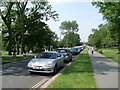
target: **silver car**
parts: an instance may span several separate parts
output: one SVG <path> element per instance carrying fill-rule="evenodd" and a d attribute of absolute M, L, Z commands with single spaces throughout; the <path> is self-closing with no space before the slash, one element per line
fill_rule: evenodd
<path fill-rule="evenodd" d="M 35 72 L 50 73 L 55 73 L 53 74 L 57 73 L 58 69 L 63 66 L 64 66 L 64 58 L 59 52 L 53 51 L 45 51 L 41 53 L 30 61 L 29 62 L 27 66 L 28 66 L 28 71 L 31 72 Z"/>
<path fill-rule="evenodd" d="M 64 56 L 64 62 L 68 62 L 72 61 L 72 54 L 71 54 L 69 49 L 67 48 L 59 48 L 56 50 Z"/>

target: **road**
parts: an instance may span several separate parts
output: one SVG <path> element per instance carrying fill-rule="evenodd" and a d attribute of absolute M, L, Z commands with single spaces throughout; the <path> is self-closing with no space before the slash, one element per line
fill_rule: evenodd
<path fill-rule="evenodd" d="M 29 60 L 25 60 L 23 61 L 18 62 L 3 64 L 2 67 L 2 88 L 36 88 L 38 87 L 47 81 L 51 78 L 54 77 L 50 74 L 42 74 L 38 73 L 34 74 L 30 74 L 27 70 L 27 67 L 26 67 Z M 75 59 L 75 57 L 72 58 Z"/>
<path fill-rule="evenodd" d="M 14 61 L 14 63 L 10 63 L 2 65 L 2 88 L 32 88 L 36 84 L 42 80 L 44 80 L 45 83 L 49 78 L 53 77 L 52 76 L 48 74 L 44 75 L 46 74 L 30 74 L 27 70 L 27 66 L 26 68 L 28 61 L 29 60 L 25 60 L 20 62 L 15 63 Z"/>

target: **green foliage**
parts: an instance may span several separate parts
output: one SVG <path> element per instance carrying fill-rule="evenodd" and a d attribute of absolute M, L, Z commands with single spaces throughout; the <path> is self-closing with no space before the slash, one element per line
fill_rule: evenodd
<path fill-rule="evenodd" d="M 0 51 L 2 47 L 2 36 L 0 32 Z"/>
<path fill-rule="evenodd" d="M 2 47 L 2 31 L 1 24 L 2 22 L 0 18 L 0 51 Z"/>
<path fill-rule="evenodd" d="M 72 47 L 78 45 L 80 45 L 80 39 L 81 41 L 79 34 L 75 33 L 78 32 L 79 28 L 78 30 L 78 25 L 76 21 L 64 21 L 61 23 L 60 30 L 61 28 L 61 32 L 64 36 L 64 37 L 60 42 L 60 46 L 63 47 Z"/>
<path fill-rule="evenodd" d="M 100 53 L 103 54 L 103 50 L 101 49 L 97 51 Z"/>
<path fill-rule="evenodd" d="M 114 42 L 115 45 L 117 42 L 117 45 L 120 52 L 120 38 L 119 40 L 120 36 L 120 30 L 119 32 L 120 28 L 120 1 L 116 2 L 107 2 L 107 0 L 102 1 L 104 2 L 92 2 L 92 4 L 98 8 L 99 8 L 99 12 L 103 14 L 103 18 L 107 20 L 109 24 L 109 28 L 108 29 L 110 30 L 111 36 L 113 40 L 114 41 L 110 40 L 111 41 L 113 42 L 109 42 L 112 43 Z"/>
<path fill-rule="evenodd" d="M 103 48 L 101 47 L 107 48 L 117 46 L 118 44 L 117 45 L 118 38 L 115 32 L 113 33 L 111 33 L 111 30 L 115 29 L 112 24 L 113 23 L 106 23 L 108 24 L 103 24 L 105 25 L 101 24 L 99 25 L 98 29 L 93 29 L 92 32 L 93 30 L 93 34 L 90 35 L 89 38 L 88 44 L 96 47 L 97 48 Z"/>
<path fill-rule="evenodd" d="M 64 34 L 67 34 L 71 32 L 78 32 L 79 28 L 78 30 L 78 25 L 76 21 L 64 21 L 61 23 L 60 30 L 61 28 L 61 32 L 64 36 Z"/>
<path fill-rule="evenodd" d="M 72 32 L 64 36 L 63 40 L 61 42 L 64 48 L 65 47 L 72 47 L 78 45 L 80 45 L 80 39 L 79 34 L 73 33 Z"/>
<path fill-rule="evenodd" d="M 89 36 L 89 39 L 88 44 L 89 44 L 96 47 L 96 48 L 100 48 L 101 46 L 101 38 L 99 30 L 95 29 L 93 29 L 94 33 Z"/>
<path fill-rule="evenodd" d="M 20 48 L 22 52 L 26 52 L 25 48 L 27 48 L 29 52 L 29 50 L 34 50 L 35 48 L 39 50 L 40 50 L 45 47 L 43 46 L 48 46 L 48 47 L 52 45 L 57 47 L 56 45 L 57 39 L 57 35 L 53 32 L 50 29 L 47 25 L 43 22 L 42 21 L 53 19 L 56 21 L 57 21 L 58 17 L 58 13 L 57 15 L 56 11 L 52 10 L 52 6 L 47 2 L 29 2 L 30 3 L 32 4 L 31 7 L 26 7 L 28 3 L 28 2 L 4 2 L 0 4 L 4 9 L 3 8 L 2 12 L 0 8 L 0 13 L 2 18 L 4 22 L 3 24 L 2 22 L 3 36 L 3 45 L 7 51 L 8 50 L 10 52 L 9 55 L 12 54 L 12 49 L 14 46 L 17 50 L 17 54 L 19 54 L 20 50 L 19 50 Z"/>

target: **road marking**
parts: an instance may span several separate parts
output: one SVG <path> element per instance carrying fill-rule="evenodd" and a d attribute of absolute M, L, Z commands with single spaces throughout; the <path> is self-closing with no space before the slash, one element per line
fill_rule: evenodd
<path fill-rule="evenodd" d="M 34 90 L 44 83 L 44 82 L 48 80 L 48 79 L 45 78 L 43 79 L 34 85 L 30 90 Z"/>

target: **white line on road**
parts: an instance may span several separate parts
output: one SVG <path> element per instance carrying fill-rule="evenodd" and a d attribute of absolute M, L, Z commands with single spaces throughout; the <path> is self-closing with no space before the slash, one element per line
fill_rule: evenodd
<path fill-rule="evenodd" d="M 33 90 L 37 88 L 49 79 L 43 78 L 45 79 L 43 79 L 34 85 L 30 90 Z"/>

